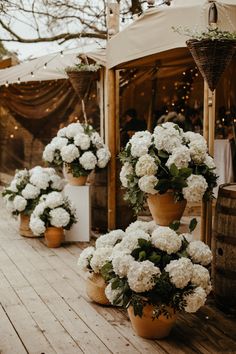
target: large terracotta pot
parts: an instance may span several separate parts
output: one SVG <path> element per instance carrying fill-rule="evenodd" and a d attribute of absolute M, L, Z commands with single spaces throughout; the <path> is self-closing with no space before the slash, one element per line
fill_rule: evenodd
<path fill-rule="evenodd" d="M 31 230 L 29 226 L 30 218 L 31 217 L 22 213 L 20 215 L 20 219 L 19 232 L 21 236 L 28 237 L 38 237 L 40 236 L 35 236 Z"/>
<path fill-rule="evenodd" d="M 67 180 L 70 185 L 77 186 L 81 186 L 85 185 L 87 180 L 88 176 L 86 176 L 74 177 L 72 173 L 71 174 L 66 166 L 64 168 L 64 176 L 66 180 Z"/>
<path fill-rule="evenodd" d="M 88 295 L 90 299 L 99 304 L 104 305 L 109 305 L 110 303 L 105 294 L 106 283 L 105 282 L 101 275 L 99 274 L 92 273 L 88 278 L 87 281 L 87 287 L 86 285 L 87 295 Z"/>
<path fill-rule="evenodd" d="M 48 227 L 44 233 L 47 246 L 50 248 L 55 248 L 60 247 L 62 242 L 64 238 L 64 233 L 63 228 L 52 227 Z"/>
<path fill-rule="evenodd" d="M 168 312 L 172 315 L 168 318 L 162 315 L 157 318 L 153 319 L 153 309 L 154 309 L 152 305 L 146 305 L 143 309 L 143 313 L 142 317 L 136 316 L 134 314 L 133 307 L 131 306 L 128 307 L 128 313 L 132 326 L 134 330 L 140 337 L 152 339 L 159 339 L 164 338 L 168 336 L 176 320 L 177 316 L 171 308 L 168 308 Z"/>
<path fill-rule="evenodd" d="M 186 200 L 179 201 L 175 202 L 174 195 L 173 191 L 167 191 L 166 193 L 162 194 L 156 193 L 158 194 L 152 195 L 150 194 L 147 199 L 147 202 L 152 216 L 154 220 L 158 225 L 163 226 L 169 226 L 172 222 L 176 220 L 180 220 L 184 212 L 187 203 Z"/>

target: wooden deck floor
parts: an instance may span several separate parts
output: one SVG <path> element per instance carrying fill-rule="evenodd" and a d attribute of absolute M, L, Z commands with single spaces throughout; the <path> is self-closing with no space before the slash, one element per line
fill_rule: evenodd
<path fill-rule="evenodd" d="M 175 354 L 188 353 L 236 353 L 236 335 L 235 320 L 227 317 L 211 305 L 205 307 L 195 315 L 180 315 L 169 339 L 154 341 L 141 339 L 134 334 L 125 312 L 111 307 L 102 307 L 90 302 L 85 291 L 85 281 L 77 269 L 76 262 L 81 249 L 84 245 L 76 244 L 66 245 L 58 249 L 48 249 L 44 244 L 42 239 L 29 239 L 19 236 L 17 230 L 17 222 L 9 218 L 4 210 L 0 208 L 1 213 L 0 220 L 0 354 L 7 354 L 49 354 L 53 353 L 70 354 L 76 353 L 97 354 L 115 353 L 120 354 L 133 354 L 140 353 L 145 354 L 166 353 Z"/>

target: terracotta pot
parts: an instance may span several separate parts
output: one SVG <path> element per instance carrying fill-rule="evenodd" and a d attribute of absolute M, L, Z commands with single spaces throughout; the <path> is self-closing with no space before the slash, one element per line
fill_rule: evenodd
<path fill-rule="evenodd" d="M 44 233 L 47 246 L 50 248 L 55 248 L 60 247 L 62 242 L 64 238 L 64 233 L 63 228 L 52 227 L 48 227 Z"/>
<path fill-rule="evenodd" d="M 177 316 L 171 308 L 168 308 L 168 312 L 172 315 L 168 318 L 162 315 L 157 318 L 153 319 L 153 309 L 154 309 L 152 305 L 146 305 L 143 309 L 143 313 L 142 317 L 136 316 L 134 314 L 133 307 L 129 306 L 128 310 L 128 314 L 133 328 L 137 335 L 144 338 L 155 339 L 159 339 L 164 338 L 168 336 L 176 320 Z"/>
<path fill-rule="evenodd" d="M 152 216 L 154 220 L 158 225 L 163 226 L 169 226 L 172 222 L 176 220 L 180 220 L 184 212 L 187 203 L 186 200 L 179 201 L 175 202 L 174 195 L 173 191 L 167 191 L 166 193 L 162 194 L 156 193 L 158 194 L 152 195 L 150 194 L 147 199 L 147 202 Z"/>
<path fill-rule="evenodd" d="M 106 283 L 105 282 L 101 275 L 99 274 L 92 273 L 88 278 L 87 281 L 87 287 L 86 285 L 87 295 L 88 295 L 90 299 L 99 304 L 104 305 L 109 305 L 110 303 L 105 294 Z"/>
<path fill-rule="evenodd" d="M 19 232 L 21 236 L 27 237 L 31 237 L 31 238 L 35 237 L 39 237 L 40 236 L 35 236 L 31 230 L 29 226 L 30 218 L 31 217 L 22 213 L 20 215 L 20 219 Z"/>
<path fill-rule="evenodd" d="M 82 186 L 85 185 L 87 180 L 88 176 L 86 176 L 74 177 L 72 173 L 69 172 L 67 167 L 65 165 L 64 170 L 64 176 L 66 180 L 67 180 L 70 185 L 78 186 Z"/>

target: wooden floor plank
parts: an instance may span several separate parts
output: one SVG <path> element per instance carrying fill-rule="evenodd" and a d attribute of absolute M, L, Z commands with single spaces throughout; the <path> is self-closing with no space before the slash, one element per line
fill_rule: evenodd
<path fill-rule="evenodd" d="M 27 352 L 18 335 L 16 331 L 8 317 L 2 306 L 0 304 L 0 353 L 8 354 L 12 354 L 17 351 L 18 354 L 27 354 Z"/>

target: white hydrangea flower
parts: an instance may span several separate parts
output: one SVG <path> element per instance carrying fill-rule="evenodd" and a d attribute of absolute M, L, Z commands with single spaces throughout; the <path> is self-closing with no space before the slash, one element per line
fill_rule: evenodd
<path fill-rule="evenodd" d="M 69 144 L 69 145 L 62 147 L 61 152 L 61 156 L 63 161 L 67 163 L 71 163 L 72 162 L 80 156 L 80 154 L 78 148 L 73 144 Z"/>
<path fill-rule="evenodd" d="M 67 127 L 66 127 L 59 129 L 57 133 L 57 136 L 60 137 L 66 137 L 66 135 Z"/>
<path fill-rule="evenodd" d="M 203 163 L 204 159 L 205 160 L 207 152 L 207 145 L 206 141 L 200 140 L 194 140 L 189 143 L 189 147 L 190 153 L 192 160 L 196 163 Z"/>
<path fill-rule="evenodd" d="M 183 289 L 190 281 L 192 276 L 193 266 L 193 265 L 190 259 L 184 257 L 177 260 L 173 260 L 165 267 L 165 271 L 169 273 L 170 280 L 176 287 L 177 288 Z"/>
<path fill-rule="evenodd" d="M 40 189 L 46 190 L 49 186 L 50 179 L 50 175 L 48 173 L 44 172 L 39 172 L 35 171 L 31 176 L 30 179 L 30 183 L 32 183 L 32 184 Z"/>
<path fill-rule="evenodd" d="M 127 233 L 126 232 L 126 236 L 123 238 L 121 242 L 114 246 L 114 252 L 119 251 L 123 252 L 127 254 L 131 254 L 132 251 L 138 247 L 138 240 L 141 239 L 145 240 L 150 241 L 151 239 L 150 235 L 144 231 L 140 229 L 138 231 L 138 229 Z"/>
<path fill-rule="evenodd" d="M 90 265 L 92 269 L 95 273 L 99 273 L 101 269 L 109 259 L 112 253 L 112 247 L 102 247 L 95 250 L 93 256 L 91 260 Z"/>
<path fill-rule="evenodd" d="M 154 143 L 157 149 L 158 150 L 162 150 L 167 152 L 168 153 L 172 153 L 174 149 L 180 147 L 182 143 L 182 136 L 180 128 L 176 129 L 177 125 L 173 123 L 167 122 L 169 123 L 166 123 L 161 126 L 157 126 L 154 130 L 153 136 L 154 138 Z"/>
<path fill-rule="evenodd" d="M 59 137 L 54 137 L 51 142 L 50 144 L 54 147 L 55 151 L 57 148 L 57 150 L 61 150 L 62 148 L 63 147 L 67 145 L 69 141 L 68 140 L 67 138 Z"/>
<path fill-rule="evenodd" d="M 60 177 L 57 175 L 53 175 L 51 176 L 50 177 L 51 183 L 51 187 L 56 190 L 61 191 L 62 191 L 65 185 L 65 181 Z"/>
<path fill-rule="evenodd" d="M 28 183 L 22 191 L 21 193 L 24 198 L 27 199 L 33 199 L 37 198 L 40 194 L 40 189 L 37 187 L 29 183 Z"/>
<path fill-rule="evenodd" d="M 35 217 L 39 217 L 43 214 L 45 209 L 47 206 L 45 202 L 40 202 L 35 208 L 33 212 L 33 214 Z"/>
<path fill-rule="evenodd" d="M 14 178 L 18 184 L 19 183 L 20 183 L 24 181 L 26 182 L 27 181 L 29 176 L 29 172 L 25 169 L 23 170 L 19 170 L 16 174 Z"/>
<path fill-rule="evenodd" d="M 160 276 L 161 272 L 159 268 L 154 265 L 153 263 L 148 260 L 145 261 L 141 262 L 139 262 L 133 261 L 130 266 L 127 276 L 128 283 L 130 287 L 133 291 L 138 293 L 148 291 L 152 289 L 155 285 L 155 278 L 153 277 Z"/>
<path fill-rule="evenodd" d="M 111 304 L 115 304 L 114 303 L 122 292 L 121 289 L 112 289 L 112 284 L 110 283 L 106 286 L 105 290 L 105 294 L 107 298 Z M 120 301 L 115 303 L 116 306 L 122 306 L 122 295 Z"/>
<path fill-rule="evenodd" d="M 17 180 L 15 179 L 13 179 L 10 184 L 8 188 L 6 188 L 13 192 L 18 192 L 17 184 Z"/>
<path fill-rule="evenodd" d="M 114 230 L 97 238 L 95 245 L 96 245 L 96 248 L 107 247 L 111 247 L 115 245 L 119 240 L 122 240 L 125 235 L 125 233 L 123 230 L 119 229 L 115 230 Z"/>
<path fill-rule="evenodd" d="M 43 168 L 43 169 L 50 177 L 54 175 L 56 175 L 56 173 L 55 169 L 51 167 L 46 167 L 48 168 Z"/>
<path fill-rule="evenodd" d="M 182 245 L 182 237 L 180 236 L 173 230 L 168 227 L 162 226 L 158 226 L 153 232 L 151 238 L 152 243 L 155 247 L 160 249 L 161 250 L 167 252 L 170 256 L 170 254 L 175 253 L 179 251 Z"/>
<path fill-rule="evenodd" d="M 140 220 L 136 220 L 136 221 L 132 223 L 126 228 L 125 232 L 128 233 L 138 230 L 142 230 L 147 233 L 148 233 L 150 229 L 150 225 L 149 222 L 145 222 Z"/>
<path fill-rule="evenodd" d="M 128 186 L 128 182 L 127 177 L 128 175 L 132 175 L 133 173 L 133 168 L 131 164 L 127 162 L 125 162 L 121 169 L 120 176 L 120 180 L 123 187 L 127 188 Z"/>
<path fill-rule="evenodd" d="M 33 217 L 35 216 L 31 215 L 30 222 L 29 226 L 33 233 L 33 234 L 38 236 L 44 233 L 46 229 L 44 222 L 38 217 Z"/>
<path fill-rule="evenodd" d="M 186 305 L 184 308 L 185 311 L 189 313 L 193 313 L 197 311 L 198 311 L 198 309 L 204 305 L 206 301 L 206 293 L 203 288 L 199 287 L 197 287 L 197 288 L 193 290 L 193 292 L 184 296 L 183 298 L 186 303 Z"/>
<path fill-rule="evenodd" d="M 103 141 L 99 134 L 97 132 L 93 132 L 90 138 L 93 145 L 98 149 L 102 148 L 104 144 L 103 145 Z"/>
<path fill-rule="evenodd" d="M 86 151 L 88 152 L 84 152 L 82 156 L 80 157 L 79 161 L 82 166 L 85 170 L 93 170 L 96 166 L 97 162 L 97 158 L 96 157 L 91 151 Z"/>
<path fill-rule="evenodd" d="M 187 179 L 186 181 L 187 183 L 187 187 L 184 187 L 182 191 L 184 197 L 187 201 L 188 202 L 200 202 L 202 199 L 208 187 L 208 185 L 205 178 L 203 177 L 204 176 L 191 174 Z"/>
<path fill-rule="evenodd" d="M 52 226 L 59 227 L 66 227 L 68 224 L 70 220 L 70 215 L 64 208 L 60 207 L 54 209 L 49 212 L 50 218 L 50 223 Z"/>
<path fill-rule="evenodd" d="M 152 135 L 149 131 L 145 130 L 147 131 L 140 131 L 135 133 L 131 138 L 129 142 L 131 143 L 131 145 L 135 144 L 139 142 L 144 145 L 148 148 L 151 146 L 152 142 Z"/>
<path fill-rule="evenodd" d="M 97 153 L 96 153 L 98 160 L 97 164 L 99 168 L 104 168 L 107 164 L 110 159 L 111 155 L 109 149 L 105 146 L 102 148 L 97 150 Z"/>
<path fill-rule="evenodd" d="M 204 266 L 209 265 L 212 260 L 212 253 L 208 245 L 207 245 L 201 241 L 192 241 L 188 246 L 186 250 L 189 255 L 194 263 L 199 263 Z"/>
<path fill-rule="evenodd" d="M 85 150 L 89 149 L 91 141 L 89 136 L 87 134 L 83 133 L 81 133 L 77 134 L 74 138 L 74 141 L 75 145 L 79 147 L 83 150 Z"/>
<path fill-rule="evenodd" d="M 200 286 L 201 287 L 208 293 L 211 288 L 210 275 L 208 270 L 204 267 L 200 265 L 196 264 L 194 264 L 193 267 L 193 271 L 191 279 L 191 283 L 196 286 Z"/>
<path fill-rule="evenodd" d="M 191 143 L 190 142 L 198 140 L 199 141 L 206 142 L 205 138 L 201 135 L 199 133 L 191 132 L 193 131 L 188 131 L 183 133 L 183 136 L 187 143 Z"/>
<path fill-rule="evenodd" d="M 158 227 L 159 227 L 159 224 L 158 226 L 154 220 L 153 220 L 147 223 L 149 228 L 149 233 L 152 234 L 154 230 Z"/>
<path fill-rule="evenodd" d="M 172 164 L 175 164 L 178 169 L 185 168 L 187 168 L 191 159 L 190 154 L 190 150 L 185 146 L 181 146 L 174 149 L 173 150 L 172 155 L 170 155 L 166 163 L 166 165 L 169 169 Z"/>
<path fill-rule="evenodd" d="M 154 175 L 156 174 L 158 169 L 158 165 L 155 163 L 155 159 L 151 156 L 147 154 L 142 156 L 138 159 L 138 160 L 135 167 L 135 172 L 138 177 L 141 177 L 147 175 Z"/>
<path fill-rule="evenodd" d="M 6 208 L 8 212 L 12 213 L 16 210 L 15 209 L 13 202 L 9 200 L 6 200 Z"/>
<path fill-rule="evenodd" d="M 26 209 L 27 204 L 27 200 L 21 196 L 18 195 L 14 198 L 13 203 L 14 209 L 20 212 L 21 212 Z"/>
<path fill-rule="evenodd" d="M 86 272 L 90 269 L 88 269 L 89 265 L 89 259 L 93 256 L 95 249 L 95 248 L 91 246 L 89 247 L 88 247 L 82 251 L 78 259 L 78 260 L 77 264 L 80 270 L 84 272 Z"/>
<path fill-rule="evenodd" d="M 65 133 L 67 138 L 74 138 L 77 134 L 84 133 L 84 129 L 82 125 L 78 122 L 74 123 L 72 123 L 66 127 Z"/>
<path fill-rule="evenodd" d="M 51 163 L 54 159 L 55 150 L 55 146 L 51 145 L 53 144 L 47 144 L 43 152 L 43 159 L 48 162 Z"/>
<path fill-rule="evenodd" d="M 159 192 L 155 189 L 155 187 L 158 183 L 158 179 L 154 176 L 144 176 L 140 178 L 138 183 L 140 190 L 146 193 L 151 194 L 155 194 Z"/>
<path fill-rule="evenodd" d="M 47 206 L 48 207 L 52 209 L 57 207 L 63 204 L 63 195 L 59 192 L 58 192 L 55 191 L 50 193 L 46 196 L 45 203 Z"/>
<path fill-rule="evenodd" d="M 127 274 L 131 265 L 135 260 L 134 259 L 131 255 L 128 255 L 123 252 L 118 251 L 114 251 L 111 256 L 112 264 L 114 272 L 121 278 L 122 278 L 128 275 Z"/>
<path fill-rule="evenodd" d="M 207 154 L 203 162 L 209 169 L 215 169 L 216 167 L 215 163 L 213 159 L 210 155 Z"/>
<path fill-rule="evenodd" d="M 148 148 L 149 150 L 148 146 L 143 144 L 142 141 L 136 141 L 138 142 L 133 142 L 131 146 L 131 155 L 134 157 L 142 157 L 140 156 L 144 155 L 148 154 Z"/>

